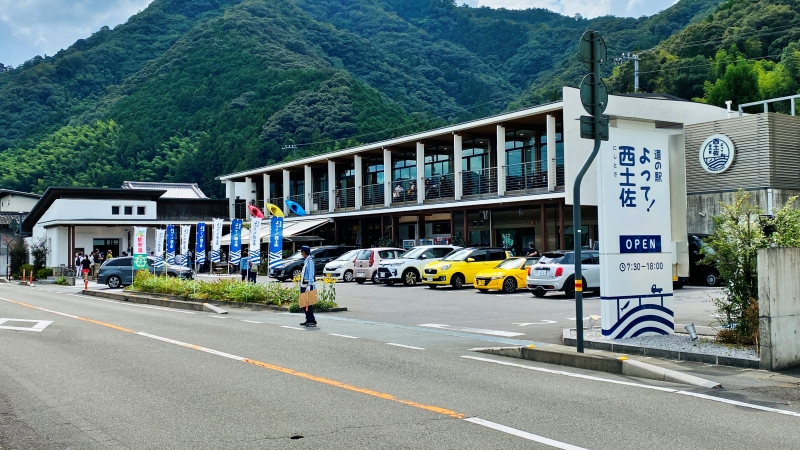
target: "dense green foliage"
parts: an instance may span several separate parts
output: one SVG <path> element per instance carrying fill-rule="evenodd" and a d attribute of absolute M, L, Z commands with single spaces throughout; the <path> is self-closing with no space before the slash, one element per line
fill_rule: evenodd
<path fill-rule="evenodd" d="M 105 28 L 53 56 L 37 57 L 16 68 L 0 67 L 0 163 L 3 187 L 40 192 L 52 185 L 85 186 L 118 186 L 124 179 L 198 182 L 209 195 L 222 194 L 214 176 L 286 159 L 286 144 L 299 144 L 298 157 L 383 139 L 559 98 L 561 85 L 577 85 L 584 70 L 575 57 L 576 40 L 587 29 L 600 30 L 606 38 L 611 53 L 653 47 L 693 23 L 699 27 L 722 0 L 684 0 L 657 15 L 641 19 L 606 17 L 589 20 L 562 16 L 543 9 L 516 11 L 460 7 L 451 0 L 155 0 L 148 8 L 112 30 Z M 706 76 L 684 81 L 702 95 Z M 774 67 L 752 68 L 761 77 L 773 79 Z M 624 92 L 625 66 L 615 76 Z M 783 65 L 788 74 L 797 72 L 800 65 Z M 726 85 L 714 86 L 718 96 L 728 92 Z M 750 77 L 743 68 L 730 78 Z M 782 79 L 768 81 L 780 92 Z M 715 19 L 740 6 L 716 12 Z"/>
<path fill-rule="evenodd" d="M 648 51 L 642 52 L 640 86 L 646 92 L 665 92 L 684 98 L 724 106 L 726 100 L 733 100 L 733 108 L 742 103 L 797 94 L 800 87 L 800 0 L 725 0 L 713 14 L 681 31 Z M 633 64 L 627 63 L 616 68 L 608 83 L 612 92 L 633 92 Z M 785 112 L 789 110 L 788 102 L 773 104 L 774 111 Z M 760 112 L 756 107 L 752 112 Z"/>

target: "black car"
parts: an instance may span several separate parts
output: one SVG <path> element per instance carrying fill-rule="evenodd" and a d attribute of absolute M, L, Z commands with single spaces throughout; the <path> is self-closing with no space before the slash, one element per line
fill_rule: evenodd
<path fill-rule="evenodd" d="M 299 276 L 302 270 L 304 259 L 299 251 L 289 257 L 284 259 L 274 267 L 270 268 L 269 272 L 269 276 L 282 282 Z M 323 246 L 311 248 L 311 254 L 314 258 L 316 275 L 321 275 L 326 264 L 334 260 L 346 252 L 358 248 L 354 246 L 337 245 L 339 246 Z"/>
<path fill-rule="evenodd" d="M 688 244 L 690 268 L 689 278 L 692 282 L 707 286 L 717 286 L 719 283 L 719 273 L 714 265 L 703 264 L 702 261 L 705 257 L 705 253 L 714 252 L 702 239 L 705 235 L 688 235 Z"/>

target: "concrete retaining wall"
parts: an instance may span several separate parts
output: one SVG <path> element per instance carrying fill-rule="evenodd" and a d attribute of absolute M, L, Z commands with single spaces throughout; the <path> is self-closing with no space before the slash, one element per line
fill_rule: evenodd
<path fill-rule="evenodd" d="M 759 337 L 761 364 L 761 369 L 776 370 L 800 366 L 800 248 L 770 248 L 758 250 L 759 324 Z"/>

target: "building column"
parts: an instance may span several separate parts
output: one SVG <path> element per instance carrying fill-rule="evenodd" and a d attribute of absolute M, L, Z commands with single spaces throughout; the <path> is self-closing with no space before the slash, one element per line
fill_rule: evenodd
<path fill-rule="evenodd" d="M 327 164 L 329 200 L 328 205 L 328 209 L 330 213 L 334 213 L 336 206 L 336 197 L 337 199 L 336 190 L 337 189 L 336 182 L 336 163 L 332 160 L 328 160 Z"/>
<path fill-rule="evenodd" d="M 225 183 L 228 196 L 229 219 L 233 220 L 235 217 L 235 183 L 230 180 L 226 180 Z"/>
<path fill-rule="evenodd" d="M 360 211 L 362 204 L 362 191 L 363 177 L 362 158 L 358 155 L 354 155 L 354 167 L 355 195 L 355 209 Z"/>
<path fill-rule="evenodd" d="M 547 125 L 546 124 L 547 141 L 547 171 L 548 191 L 552 192 L 555 191 L 557 174 L 556 171 L 556 151 L 557 147 L 556 126 L 556 117 L 548 114 L 546 119 Z"/>
<path fill-rule="evenodd" d="M 311 166 L 305 164 L 304 169 L 304 206 L 307 213 L 311 213 L 313 208 L 312 199 L 313 179 Z"/>
<path fill-rule="evenodd" d="M 463 154 L 462 143 L 462 136 L 454 132 L 454 156 L 453 160 L 454 174 L 454 198 L 456 202 L 462 199 L 463 188 L 462 175 L 462 162 Z"/>
<path fill-rule="evenodd" d="M 270 175 L 266 173 L 262 175 L 263 181 L 263 188 L 264 208 L 266 211 L 266 204 L 270 201 L 271 193 L 271 189 L 270 185 L 271 181 L 270 179 Z"/>
<path fill-rule="evenodd" d="M 463 230 L 464 236 L 463 235 L 464 240 L 464 247 L 467 247 L 469 244 L 468 218 L 468 211 L 466 208 L 463 212 L 463 226 L 464 232 Z"/>
<path fill-rule="evenodd" d="M 252 194 L 253 189 L 252 186 L 252 179 L 249 177 L 245 177 L 245 208 L 246 220 L 251 220 L 251 214 L 250 210 L 247 206 L 252 204 L 253 197 Z"/>
<path fill-rule="evenodd" d="M 391 207 L 392 193 L 392 161 L 391 150 L 387 148 L 383 148 L 384 172 L 384 207 Z"/>
<path fill-rule="evenodd" d="M 501 124 L 497 124 L 497 146 L 496 151 L 497 165 L 497 182 L 498 196 L 505 196 L 506 176 L 505 170 L 506 164 L 506 158 L 505 151 L 506 153 L 505 136 L 505 127 Z"/>
<path fill-rule="evenodd" d="M 564 250 L 565 248 L 565 240 L 564 217 L 564 209 L 565 203 L 563 199 L 558 205 L 559 223 L 560 234 L 559 232 L 559 249 Z"/>
<path fill-rule="evenodd" d="M 417 175 L 416 177 L 417 199 L 418 204 L 423 204 L 425 197 L 425 190 L 424 177 L 425 173 L 424 152 L 424 144 L 418 141 L 416 144 L 416 171 Z"/>
<path fill-rule="evenodd" d="M 279 206 L 284 210 L 286 209 L 286 205 L 285 201 L 289 199 L 290 195 L 290 180 L 291 176 L 289 171 L 284 169 L 282 172 L 283 181 L 283 185 L 282 189 L 283 191 L 283 200 L 284 204 Z M 285 214 L 289 213 L 285 210 Z"/>
<path fill-rule="evenodd" d="M 542 238 L 542 242 L 541 253 L 547 252 L 548 248 L 548 240 L 546 218 L 546 203 L 542 203 L 540 206 L 541 233 Z"/>

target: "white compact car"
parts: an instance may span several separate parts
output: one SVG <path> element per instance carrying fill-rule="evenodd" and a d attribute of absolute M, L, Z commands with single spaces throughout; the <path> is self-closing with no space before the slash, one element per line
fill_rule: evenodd
<path fill-rule="evenodd" d="M 333 261 L 329 262 L 324 266 L 323 273 L 326 276 L 347 282 L 351 282 L 355 280 L 354 271 L 354 262 L 361 249 L 356 249 L 345 253 Z"/>
<path fill-rule="evenodd" d="M 424 266 L 433 261 L 439 260 L 454 250 L 460 249 L 461 247 L 446 245 L 428 245 L 424 246 L 418 246 L 411 249 L 400 255 L 395 259 L 383 261 L 379 264 L 378 271 L 378 279 L 382 284 L 392 285 L 397 282 L 401 282 L 407 286 L 415 286 L 421 279 L 421 274 Z"/>
<path fill-rule="evenodd" d="M 575 292 L 574 279 L 574 267 L 575 255 L 573 251 L 564 252 L 546 252 L 536 265 L 530 266 L 527 281 L 527 287 L 537 297 L 544 297 L 548 291 L 562 291 L 570 298 L 574 298 Z M 599 291 L 600 281 L 599 252 L 595 250 L 581 250 L 582 266 L 583 290 L 595 292 Z"/>

